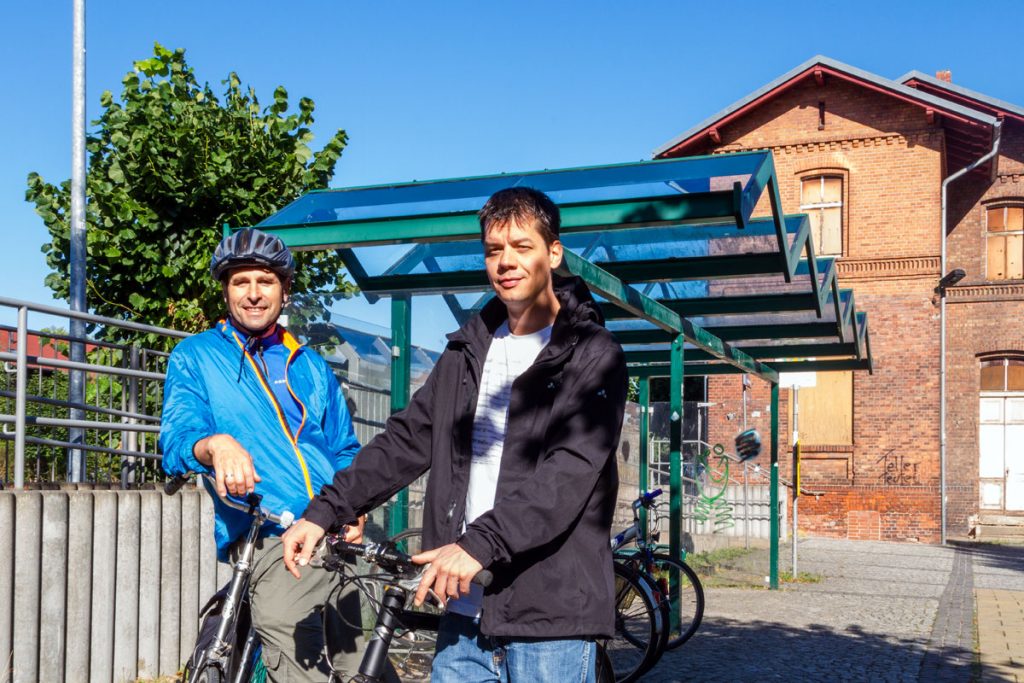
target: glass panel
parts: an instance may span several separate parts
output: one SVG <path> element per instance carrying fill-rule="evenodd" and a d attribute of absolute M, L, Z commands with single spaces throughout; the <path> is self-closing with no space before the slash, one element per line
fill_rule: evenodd
<path fill-rule="evenodd" d="M 822 192 L 821 188 L 822 182 L 820 175 L 815 177 L 804 179 L 801 184 L 801 204 L 815 204 L 822 202 Z"/>
<path fill-rule="evenodd" d="M 1002 359 L 997 361 L 988 361 L 983 363 L 980 376 L 980 387 L 981 391 L 1003 391 L 1005 386 L 1004 381 L 1004 367 Z"/>
<path fill-rule="evenodd" d="M 985 508 L 998 509 L 1002 507 L 1002 484 L 997 482 L 983 482 L 981 485 L 981 506 Z"/>
<path fill-rule="evenodd" d="M 842 179 L 838 177 L 824 177 L 824 189 L 822 195 L 823 202 L 842 202 Z"/>
<path fill-rule="evenodd" d="M 735 180 L 742 183 L 744 192 L 760 191 L 752 181 L 768 154 L 759 152 L 639 163 L 457 179 L 310 192 L 259 224 L 265 226 L 304 224 L 351 220 L 370 220 L 393 217 L 476 212 L 491 194 L 503 188 L 525 185 L 544 191 L 558 204 L 584 203 L 673 196 L 697 192 L 708 192 L 723 185 L 730 190 Z"/>
<path fill-rule="evenodd" d="M 1018 360 L 1010 360 L 1007 369 L 1007 391 L 1024 391 L 1024 361 Z"/>
<path fill-rule="evenodd" d="M 988 243 L 987 273 L 989 279 L 1006 279 L 1006 239 L 1002 236 L 990 236 L 987 241 Z"/>
<path fill-rule="evenodd" d="M 1005 207 L 999 207 L 997 208 L 989 209 L 987 212 L 987 222 L 989 231 L 1002 231 L 1005 227 L 1005 223 L 1004 219 L 1005 215 Z"/>
<path fill-rule="evenodd" d="M 821 209 L 821 217 L 822 221 L 821 230 L 821 241 L 819 251 L 821 255 L 842 255 L 842 208 L 840 207 Z"/>
<path fill-rule="evenodd" d="M 1024 207 L 1017 206 L 1006 207 L 1007 214 L 1006 217 L 1006 231 L 1020 231 L 1024 230 Z"/>
<path fill-rule="evenodd" d="M 1009 279 L 1024 279 L 1024 235 L 1008 235 L 1006 238 L 1006 277 Z"/>

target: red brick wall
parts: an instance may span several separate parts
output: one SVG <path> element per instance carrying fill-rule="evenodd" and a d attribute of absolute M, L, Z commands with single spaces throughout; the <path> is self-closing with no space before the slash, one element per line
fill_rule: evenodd
<path fill-rule="evenodd" d="M 823 87 L 809 81 L 790 90 L 719 131 L 722 143 L 689 152 L 710 153 L 769 148 L 773 152 L 785 212 L 799 211 L 801 177 L 821 170 L 844 175 L 844 256 L 840 262 L 840 285 L 854 290 L 859 311 L 868 311 L 875 371 L 854 373 L 854 444 L 805 448 L 803 464 L 803 487 L 824 493 L 801 501 L 800 528 L 807 533 L 859 538 L 938 540 L 940 523 L 939 476 L 939 310 L 933 290 L 940 275 L 941 182 L 943 178 L 945 133 L 940 118 L 929 124 L 923 109 L 851 84 L 828 79 Z M 1024 350 L 1024 284 L 995 286 L 984 281 L 984 202 L 997 198 L 1024 197 L 1024 126 L 1009 121 L 1004 127 L 999 179 L 993 184 L 985 173 L 955 182 L 950 193 L 949 269 L 962 266 L 970 273 L 964 284 L 980 285 L 949 295 L 949 328 L 947 485 L 950 535 L 966 533 L 968 516 L 977 510 L 977 473 L 978 353 L 1000 349 Z M 740 379 L 735 377 L 712 377 L 709 382 L 709 441 L 729 443 L 740 426 Z M 756 380 L 748 395 L 750 410 L 761 410 L 761 418 L 748 417 L 748 423 L 769 434 L 769 386 Z M 780 474 L 790 477 L 789 390 L 780 391 Z M 825 101 L 825 127 L 819 130 L 818 102 Z"/>

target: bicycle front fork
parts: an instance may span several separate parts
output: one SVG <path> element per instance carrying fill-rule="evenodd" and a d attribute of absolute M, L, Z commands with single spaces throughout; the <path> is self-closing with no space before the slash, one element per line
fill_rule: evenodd
<path fill-rule="evenodd" d="M 388 661 L 387 656 L 396 628 L 400 626 L 399 615 L 404 609 L 406 597 L 406 591 L 393 586 L 388 586 L 385 590 L 375 626 L 359 669 L 359 676 L 354 679 L 357 683 L 376 683 L 380 681 Z"/>

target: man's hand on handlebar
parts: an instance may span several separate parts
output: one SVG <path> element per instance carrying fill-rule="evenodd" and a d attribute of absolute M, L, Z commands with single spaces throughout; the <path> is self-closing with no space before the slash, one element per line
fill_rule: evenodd
<path fill-rule="evenodd" d="M 430 589 L 443 601 L 469 593 L 472 580 L 483 568 L 482 564 L 455 543 L 412 556 L 412 561 L 417 564 L 429 564 L 423 573 L 415 598 L 415 606 L 422 605 Z"/>
<path fill-rule="evenodd" d="M 308 565 L 312 554 L 316 546 L 325 534 L 325 530 L 318 525 L 301 518 L 288 529 L 282 537 L 284 565 L 289 572 L 298 579 L 302 577 L 298 568 Z M 360 539 L 362 535 L 362 524 L 356 526 Z M 346 541 L 351 532 L 346 530 Z M 365 524 L 365 516 L 360 521 Z"/>
<path fill-rule="evenodd" d="M 228 434 L 216 434 L 198 441 L 193 448 L 193 453 L 200 462 L 213 468 L 215 476 L 217 495 L 224 496 L 229 494 L 242 497 L 254 491 L 255 483 L 261 481 L 260 476 L 256 473 L 251 456 L 241 444 Z"/>

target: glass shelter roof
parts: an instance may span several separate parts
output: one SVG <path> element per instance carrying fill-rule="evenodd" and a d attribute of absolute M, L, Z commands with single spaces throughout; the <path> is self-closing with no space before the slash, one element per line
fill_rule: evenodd
<path fill-rule="evenodd" d="M 256 226 L 279 236 L 293 249 L 336 249 L 356 283 L 368 298 L 402 295 L 442 294 L 457 320 L 463 321 L 489 299 L 476 213 L 493 192 L 507 187 L 528 186 L 544 191 L 560 206 L 565 257 L 560 273 L 582 276 L 601 305 L 609 327 L 624 346 L 633 374 L 668 375 L 670 343 L 682 335 L 686 374 L 752 373 L 776 382 L 778 371 L 872 369 L 866 313 L 857 312 L 852 292 L 839 287 L 834 259 L 816 257 L 806 215 L 783 215 L 772 157 L 767 151 L 604 166 L 317 191 L 304 195 Z M 758 201 L 770 214 L 753 216 Z"/>

